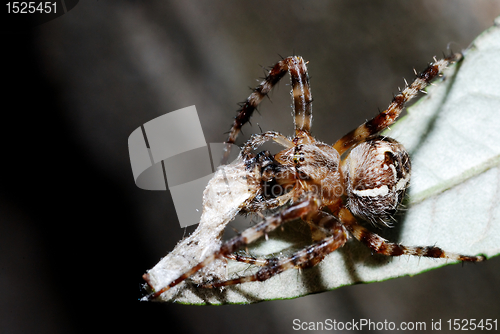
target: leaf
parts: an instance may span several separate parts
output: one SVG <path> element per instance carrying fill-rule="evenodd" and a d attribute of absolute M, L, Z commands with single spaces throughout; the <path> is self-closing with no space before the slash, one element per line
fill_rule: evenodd
<path fill-rule="evenodd" d="M 448 69 L 443 80 L 428 89 L 428 94 L 412 107 L 404 117 L 385 133 L 403 143 L 412 156 L 412 182 L 405 210 L 392 230 L 380 231 L 387 239 L 407 245 L 436 245 L 448 251 L 469 255 L 483 254 L 490 257 L 500 254 L 500 28 L 500 18 L 496 18 L 496 25 L 480 35 L 466 52 L 462 62 Z M 289 270 L 264 282 L 252 282 L 229 287 L 223 290 L 186 288 L 173 297 L 173 301 L 188 304 L 208 304 L 251 303 L 266 300 L 294 298 L 357 283 L 379 281 L 406 275 L 413 275 L 451 263 L 441 259 L 418 258 L 405 256 L 394 258 L 371 254 L 367 247 L 352 239 L 341 249 L 331 254 L 316 267 L 301 271 Z M 249 248 L 250 253 L 256 256 L 285 255 L 307 243 L 307 230 L 299 224 L 287 224 L 284 231 L 276 231 L 271 234 L 268 241 L 263 240 Z M 231 262 L 228 266 L 229 275 L 246 275 L 256 270 L 245 264 Z"/>

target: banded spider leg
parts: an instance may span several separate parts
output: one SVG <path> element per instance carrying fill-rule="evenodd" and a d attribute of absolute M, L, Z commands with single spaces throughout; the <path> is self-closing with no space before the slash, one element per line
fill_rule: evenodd
<path fill-rule="evenodd" d="M 222 161 L 225 164 L 229 156 L 231 145 L 235 143 L 237 137 L 243 125 L 249 121 L 253 113 L 264 98 L 288 71 L 291 77 L 293 102 L 294 124 L 296 135 L 302 131 L 309 133 L 312 123 L 312 97 L 306 65 L 302 57 L 295 56 L 291 56 L 281 60 L 273 66 L 264 80 L 255 88 L 250 96 L 242 103 L 237 115 L 235 118 L 226 143 L 227 143 Z"/>

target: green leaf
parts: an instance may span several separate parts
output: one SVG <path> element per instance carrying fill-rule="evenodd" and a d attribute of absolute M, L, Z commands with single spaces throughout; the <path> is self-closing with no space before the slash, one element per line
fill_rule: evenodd
<path fill-rule="evenodd" d="M 469 255 L 483 254 L 490 257 L 500 254 L 500 43 L 500 29 L 496 24 L 477 38 L 471 47 L 467 50 L 463 61 L 447 70 L 443 79 L 428 89 L 428 95 L 420 99 L 385 135 L 392 137 L 404 144 L 412 158 L 412 181 L 406 206 L 394 229 L 373 231 L 381 234 L 389 240 L 407 245 L 429 246 L 436 245 L 447 251 Z M 331 254 L 316 267 L 301 271 L 289 270 L 264 282 L 253 282 L 233 286 L 223 289 L 197 289 L 187 285 L 173 294 L 171 301 L 189 304 L 208 304 L 251 303 L 266 300 L 294 298 L 357 283 L 380 281 L 406 275 L 415 275 L 453 262 L 440 259 L 419 258 L 406 256 L 393 258 L 371 254 L 369 249 L 355 240 L 351 240 L 341 249 Z M 253 256 L 284 256 L 308 243 L 308 229 L 299 224 L 286 224 L 284 231 L 274 231 L 267 240 L 262 240 L 248 249 Z M 229 277 L 249 274 L 257 269 L 244 264 L 231 262 L 228 266 Z"/>

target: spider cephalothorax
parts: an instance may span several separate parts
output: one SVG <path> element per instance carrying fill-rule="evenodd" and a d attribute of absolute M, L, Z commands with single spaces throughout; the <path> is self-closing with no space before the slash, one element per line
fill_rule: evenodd
<path fill-rule="evenodd" d="M 240 213 L 262 213 L 270 209 L 275 209 L 275 213 L 237 236 L 221 244 L 218 250 L 205 255 L 199 263 L 189 268 L 176 279 L 152 293 L 148 298 L 155 298 L 217 260 L 225 258 L 263 266 L 257 273 L 228 280 L 203 281 L 199 286 L 208 288 L 219 287 L 253 281 L 262 281 L 291 268 L 306 268 L 316 265 L 328 254 L 343 246 L 350 235 L 366 245 L 374 252 L 390 256 L 411 255 L 475 262 L 484 260 L 485 256 L 469 256 L 451 253 L 434 246 L 422 247 L 411 247 L 389 242 L 361 225 L 358 220 L 365 220 L 379 227 L 389 226 L 394 215 L 402 201 L 410 181 L 411 164 L 409 156 L 403 145 L 393 139 L 378 135 L 396 120 L 407 102 L 415 96 L 451 63 L 460 59 L 461 54 L 454 54 L 446 58 L 432 63 L 416 77 L 414 81 L 397 94 L 387 109 L 341 138 L 332 146 L 316 140 L 310 133 L 312 122 L 312 99 L 306 65 L 301 57 L 295 56 L 284 58 L 271 69 L 264 80 L 242 104 L 226 143 L 233 144 L 242 126 L 248 121 L 257 106 L 279 80 L 289 71 L 291 78 L 295 135 L 289 138 L 279 133 L 270 131 L 255 135 L 243 146 L 239 159 L 249 179 L 248 190 L 252 195 L 241 204 Z M 282 224 L 300 218 L 311 227 L 313 244 L 285 258 L 260 259 L 234 254 L 237 250 L 244 247 Z M 268 151 L 253 153 L 257 148 L 267 141 L 274 141 L 284 148 L 274 156 Z M 152 285 L 147 273 L 144 278 Z"/>

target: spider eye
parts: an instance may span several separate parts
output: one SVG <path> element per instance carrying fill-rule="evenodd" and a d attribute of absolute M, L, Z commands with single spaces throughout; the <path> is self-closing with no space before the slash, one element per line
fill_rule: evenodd
<path fill-rule="evenodd" d="M 303 153 L 299 153 L 294 156 L 294 163 L 297 164 L 304 162 L 305 160 Z"/>

